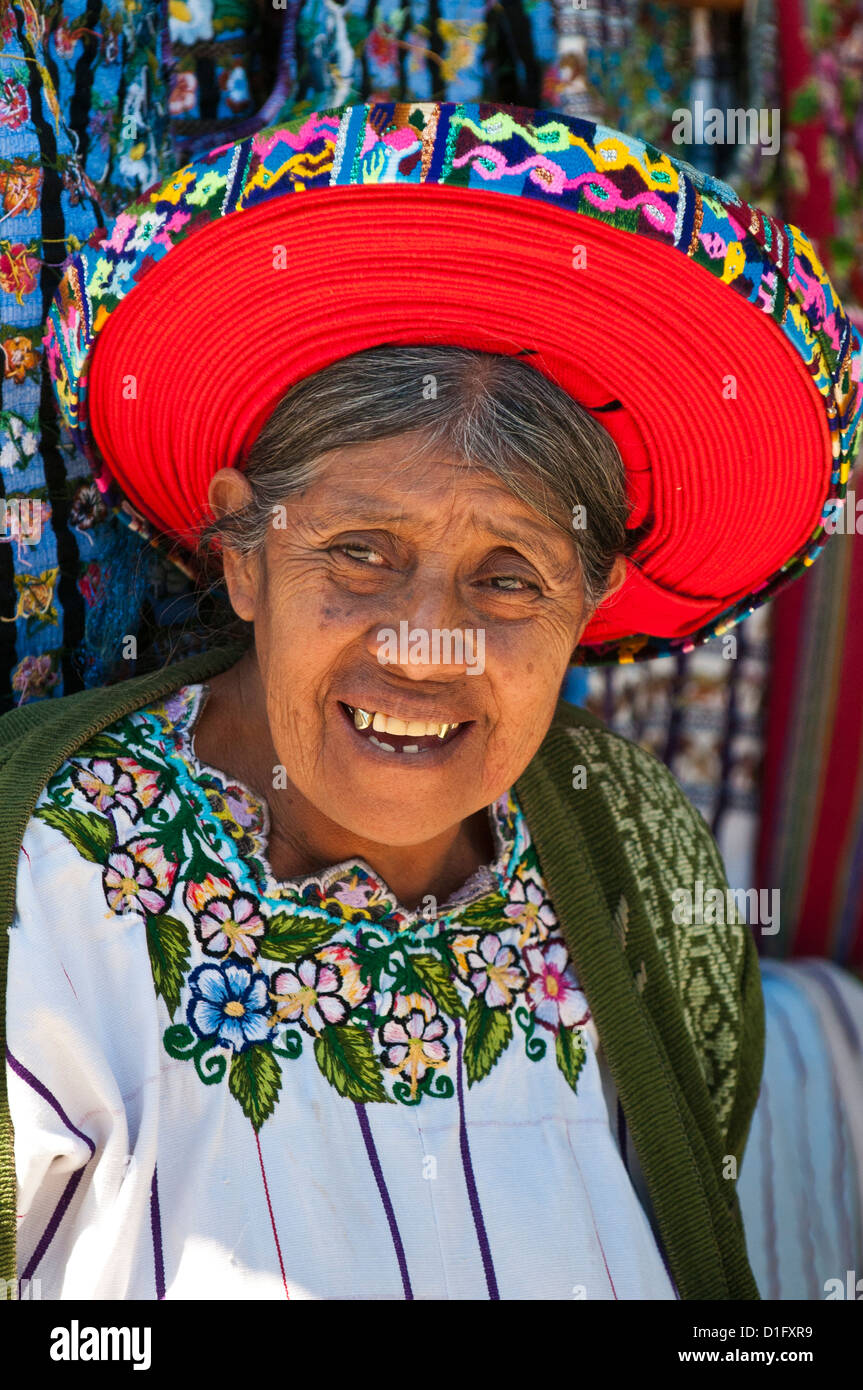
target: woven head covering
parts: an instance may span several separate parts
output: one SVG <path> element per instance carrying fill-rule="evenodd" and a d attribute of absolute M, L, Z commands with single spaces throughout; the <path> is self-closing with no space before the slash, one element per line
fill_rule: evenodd
<path fill-rule="evenodd" d="M 495 104 L 369 103 L 319 112 L 209 152 L 144 194 L 68 263 L 50 314 L 45 349 L 62 414 L 101 478 L 112 477 L 137 511 L 190 550 L 207 510 L 208 480 L 222 466 L 242 467 L 257 433 L 290 385 L 342 357 L 381 343 L 438 343 L 521 356 L 585 406 L 615 439 L 626 467 L 631 527 L 646 528 L 618 595 L 590 619 L 578 655 L 585 664 L 636 660 L 695 645 L 725 631 L 811 564 L 825 540 L 823 521 L 844 491 L 863 427 L 863 347 L 806 235 L 744 204 L 729 186 L 635 138 L 580 118 Z"/>

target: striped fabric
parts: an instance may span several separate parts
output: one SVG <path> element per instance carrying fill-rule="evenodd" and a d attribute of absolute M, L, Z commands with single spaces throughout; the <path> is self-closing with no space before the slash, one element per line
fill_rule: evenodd
<path fill-rule="evenodd" d="M 783 931 L 764 943 L 767 955 L 787 957 L 824 956 L 859 972 L 863 967 L 863 667 L 863 629 L 854 614 L 863 597 L 863 546 L 856 530 L 863 522 L 850 503 L 841 519 L 842 529 L 812 572 L 777 598 L 773 608 L 772 677 L 766 714 L 766 743 L 757 884 L 781 890 Z M 818 0 L 777 0 L 784 88 L 783 103 L 793 135 L 797 174 L 790 182 L 785 213 L 808 228 L 824 262 L 846 293 L 851 317 L 863 323 L 863 278 L 859 272 L 860 189 L 863 185 L 863 140 L 849 132 L 859 106 L 861 75 L 852 58 L 863 40 L 863 17 L 858 6 L 845 2 L 827 5 Z M 849 494 L 863 502 L 863 478 L 849 480 Z"/>
<path fill-rule="evenodd" d="M 863 985 L 831 962 L 808 959 L 789 963 L 762 961 L 762 978 L 766 1015 L 766 1049 L 764 1075 L 738 1183 L 750 1261 L 762 1298 L 817 1300 L 848 1297 L 848 1270 L 863 1278 Z"/>

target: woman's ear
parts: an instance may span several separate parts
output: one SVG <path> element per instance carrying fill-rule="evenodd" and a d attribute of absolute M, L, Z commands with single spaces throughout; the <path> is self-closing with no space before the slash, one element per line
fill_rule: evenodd
<path fill-rule="evenodd" d="M 617 592 L 623 584 L 627 576 L 627 561 L 623 555 L 618 555 L 615 559 L 612 566 L 603 596 L 596 608 L 601 606 L 603 602 Z M 579 628 L 576 641 L 580 642 L 583 633 L 596 609 L 592 609 L 584 618 Z"/>
<path fill-rule="evenodd" d="M 613 564 L 606 587 L 602 602 L 609 597 L 618 591 L 625 581 L 627 574 L 627 564 L 626 557 L 622 555 L 618 555 Z"/>
<path fill-rule="evenodd" d="M 259 590 L 259 564 L 257 555 L 245 555 L 222 542 L 222 552 L 224 577 L 231 604 L 237 616 L 246 621 L 254 621 L 256 603 Z M 251 484 L 241 471 L 234 468 L 221 468 L 212 476 L 208 491 L 208 500 L 214 518 L 218 519 L 245 506 L 252 498 Z"/>

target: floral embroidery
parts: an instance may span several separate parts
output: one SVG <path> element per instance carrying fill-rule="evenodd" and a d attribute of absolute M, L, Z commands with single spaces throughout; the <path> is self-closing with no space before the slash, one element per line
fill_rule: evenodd
<path fill-rule="evenodd" d="M 344 1023 L 348 1018 L 349 1006 L 340 994 L 342 975 L 335 964 L 308 957 L 298 963 L 296 969 L 288 968 L 277 973 L 273 981 L 273 997 L 277 1007 L 275 1017 L 279 1020 L 296 1021 L 309 1033 L 318 1036 L 326 1024 L 335 1025 Z"/>
<path fill-rule="evenodd" d="M 105 811 L 116 805 L 122 806 L 134 821 L 140 812 L 156 802 L 161 794 L 157 773 L 143 768 L 132 759 L 120 757 L 112 762 L 106 759 L 95 759 L 87 766 L 73 769 L 72 775 L 73 781 L 87 799 L 100 811 Z"/>
<path fill-rule="evenodd" d="M 30 112 L 26 85 L 27 73 L 23 64 L 12 69 L 11 73 L 0 79 L 0 124 L 11 130 L 18 130 L 29 118 Z"/>
<path fill-rule="evenodd" d="M 206 954 L 221 956 L 233 954 L 248 958 L 253 957 L 257 950 L 257 938 L 264 934 L 265 924 L 255 902 L 247 896 L 241 894 L 231 897 L 212 898 L 195 922 L 195 930 Z"/>
<path fill-rule="evenodd" d="M 260 1043 L 270 1036 L 266 980 L 261 974 L 255 975 L 247 964 L 226 963 L 222 965 L 203 965 L 194 970 L 189 979 L 191 994 L 187 1010 L 188 1023 L 201 1039 L 214 1039 L 238 1053 L 254 1043 Z"/>
<path fill-rule="evenodd" d="M 152 839 L 131 840 L 109 855 L 103 877 L 107 901 L 113 912 L 120 912 L 130 908 L 134 910 L 139 903 L 148 913 L 159 914 L 166 906 L 177 871 L 177 865 L 168 861 L 162 851 Z"/>
<path fill-rule="evenodd" d="M 24 335 L 18 335 L 5 339 L 1 344 L 4 357 L 4 377 L 19 384 L 24 381 L 28 373 L 37 367 L 39 360 L 38 355 L 33 349 L 32 339 Z"/>
<path fill-rule="evenodd" d="M 84 857 L 101 866 L 105 900 L 112 913 L 138 913 L 144 920 L 155 988 L 171 1017 L 162 1039 L 169 1056 L 190 1061 L 208 1086 L 223 1080 L 257 1129 L 276 1105 L 284 1067 L 310 1048 L 323 1077 L 346 1099 L 408 1104 L 453 1096 L 457 1029 L 468 1087 L 485 1078 L 520 1034 L 525 1057 L 540 1062 L 553 1035 L 555 1062 L 574 1090 L 586 1055 L 582 1028 L 591 1015 L 571 967 L 523 815 L 510 792 L 490 809 L 498 856 L 428 920 L 419 908 L 408 912 L 366 862 L 351 860 L 320 873 L 278 883 L 266 861 L 269 809 L 241 784 L 198 762 L 190 735 L 205 692 L 202 686 L 189 686 L 98 733 L 58 770 L 41 795 L 34 813 L 64 834 Z"/>
<path fill-rule="evenodd" d="M 567 952 L 561 940 L 553 940 L 540 947 L 529 947 L 524 954 L 531 977 L 528 992 L 536 1019 L 541 1025 L 554 1031 L 561 1026 L 572 1028 L 586 1022 L 589 1017 L 587 1002 L 570 968 Z"/>
<path fill-rule="evenodd" d="M 432 1070 L 446 1065 L 449 1058 L 449 1048 L 442 1040 L 446 1031 L 446 1025 L 439 1015 L 433 1000 L 425 994 L 406 996 L 399 993 L 396 997 L 392 1015 L 380 1029 L 380 1041 L 384 1044 L 383 1066 L 407 1079 L 411 1101 L 416 1097 L 418 1085 Z M 451 1082 L 446 1090 L 451 1094 Z"/>
<path fill-rule="evenodd" d="M 469 979 L 477 997 L 482 998 L 489 1008 L 502 1006 L 507 1007 L 511 1004 L 515 994 L 524 989 L 525 979 L 523 972 L 515 965 L 516 953 L 511 947 L 502 945 L 499 937 L 491 931 L 477 940 L 477 948 L 468 952 L 467 961 L 470 971 Z"/>

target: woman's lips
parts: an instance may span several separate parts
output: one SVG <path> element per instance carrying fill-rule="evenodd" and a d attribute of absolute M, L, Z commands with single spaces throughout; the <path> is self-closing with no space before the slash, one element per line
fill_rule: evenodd
<path fill-rule="evenodd" d="M 357 738 L 389 755 L 403 755 L 408 758 L 427 756 L 447 747 L 465 734 L 473 721 L 463 721 L 457 724 L 440 725 L 445 731 L 441 737 L 441 732 L 423 735 L 415 733 L 395 734 L 386 729 L 375 730 L 367 719 L 355 717 L 355 708 L 339 700 L 339 706 L 348 725 Z M 423 721 L 428 724 L 434 721 Z"/>

